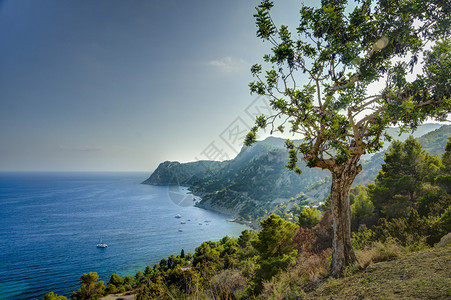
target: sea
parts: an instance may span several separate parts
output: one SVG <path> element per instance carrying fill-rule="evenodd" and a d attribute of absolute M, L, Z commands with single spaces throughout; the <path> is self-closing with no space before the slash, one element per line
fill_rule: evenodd
<path fill-rule="evenodd" d="M 141 172 L 127 173 L 81 173 L 1 172 L 0 177 L 0 299 L 40 299 L 50 291 L 67 297 L 80 286 L 80 277 L 83 273 L 97 272 L 100 280 L 107 282 L 113 273 L 123 276 L 129 275 L 134 276 L 138 270 L 143 271 L 147 265 L 152 265 L 173 254 L 178 256 L 183 248 L 185 253 L 192 252 L 205 240 L 218 240 L 225 236 L 238 237 L 247 226 L 227 221 L 232 217 L 195 207 L 194 202 L 201 200 L 190 193 L 186 187 L 172 186 L 154 186 L 141 184 L 150 174 Z M 100 240 L 107 244 L 107 248 L 96 248 Z"/>

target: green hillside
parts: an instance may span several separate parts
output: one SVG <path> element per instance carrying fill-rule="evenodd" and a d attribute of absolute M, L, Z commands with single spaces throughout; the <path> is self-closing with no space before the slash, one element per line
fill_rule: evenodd
<path fill-rule="evenodd" d="M 444 125 L 440 127 L 421 136 L 416 138 L 426 151 L 433 155 L 442 155 L 445 151 L 445 146 L 447 142 L 449 137 L 451 137 L 451 125 Z M 384 152 L 380 152 L 373 155 L 370 159 L 362 160 L 363 171 L 356 177 L 354 182 L 354 186 L 367 183 L 375 179 L 379 171 L 384 160 Z M 409 135 L 404 135 L 398 136 L 394 135 L 394 140 L 405 141 Z M 420 126 L 421 132 L 424 132 L 424 128 Z M 423 126 L 430 125 L 437 125 L 435 124 L 427 124 Z M 435 127 L 428 126 L 428 128 L 433 128 Z"/>
<path fill-rule="evenodd" d="M 299 175 L 284 168 L 288 160 L 288 155 L 284 145 L 284 139 L 271 137 L 259 142 L 250 147 L 243 146 L 241 152 L 233 159 L 225 162 L 209 161 L 201 161 L 188 163 L 170 162 L 163 162 L 144 183 L 154 185 L 182 185 L 189 186 L 191 191 L 196 195 L 202 197 L 202 201 L 197 205 L 200 207 L 253 220 L 259 219 L 283 207 L 290 207 L 295 204 L 300 205 L 310 201 L 324 201 L 329 193 L 330 185 L 330 175 L 328 171 L 315 168 L 311 169 L 302 165 L 303 174 Z M 419 127 L 414 136 L 424 133 L 418 140 L 426 150 L 433 154 L 439 155 L 443 153 L 447 138 L 451 136 L 451 125 L 427 124 Z M 363 171 L 355 178 L 354 186 L 371 182 L 377 176 L 384 158 L 384 153 L 380 151 L 367 160 L 362 160 Z M 397 140 L 404 140 L 410 135 L 405 133 L 399 136 L 399 130 L 391 127 L 388 132 Z"/>

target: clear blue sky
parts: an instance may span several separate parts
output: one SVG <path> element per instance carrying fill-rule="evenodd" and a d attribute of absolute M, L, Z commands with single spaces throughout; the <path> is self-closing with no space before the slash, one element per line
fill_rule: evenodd
<path fill-rule="evenodd" d="M 253 16 L 258 1 L 236 0 L 231 1 L 211 0 L 180 1 L 170 0 L 126 1 L 104 0 L 89 1 L 29 0 L 0 0 L 0 171 L 12 170 L 151 171 L 163 160 L 192 161 L 198 159 L 234 157 L 241 143 L 237 139 L 246 126 L 252 125 L 251 115 L 259 103 L 255 96 L 251 96 L 247 85 L 252 79 L 249 69 L 252 64 L 262 61 L 261 57 L 270 45 L 262 42 L 256 37 Z M 289 12 L 296 19 L 300 1 L 283 1 L 279 13 L 286 19 Z"/>

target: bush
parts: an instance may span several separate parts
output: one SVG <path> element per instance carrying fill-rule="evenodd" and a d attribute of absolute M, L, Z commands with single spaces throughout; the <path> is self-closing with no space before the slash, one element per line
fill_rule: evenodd
<path fill-rule="evenodd" d="M 52 292 L 50 292 L 50 293 L 44 296 L 42 300 L 69 300 L 64 296 L 59 296 L 56 294 Z"/>
<path fill-rule="evenodd" d="M 118 292 L 117 288 L 114 284 L 108 283 L 105 291 L 105 294 L 114 294 Z"/>
<path fill-rule="evenodd" d="M 299 215 L 299 219 L 298 223 L 300 227 L 307 228 L 311 228 L 315 226 L 319 223 L 322 218 L 322 215 L 320 211 L 313 207 L 313 208 L 308 207 L 304 209 L 303 209 Z"/>
<path fill-rule="evenodd" d="M 393 239 L 396 243 L 402 246 L 422 245 L 431 233 L 432 229 L 432 225 L 431 221 L 425 218 L 421 218 L 416 210 L 411 209 L 407 216 L 389 221 L 383 218 L 379 220 L 378 225 L 374 226 L 369 230 L 365 232 L 353 233 L 353 237 L 352 241 L 355 249 L 362 249 L 366 246 L 370 246 L 375 242 L 380 242 L 385 243 L 388 241 Z"/>
<path fill-rule="evenodd" d="M 279 274 L 274 277 L 269 281 L 264 282 L 263 286 L 263 290 L 261 295 L 263 299 L 299 299 L 305 296 L 303 289 L 303 287 L 310 282 L 327 276 L 329 268 L 332 251 L 331 249 L 327 249 L 318 254 L 299 255 L 295 265 L 291 267 L 286 271 Z"/>
<path fill-rule="evenodd" d="M 216 298 L 223 299 L 232 299 L 235 297 L 235 293 L 247 283 L 240 270 L 236 269 L 229 269 L 222 271 L 211 278 L 209 289 L 209 293 L 212 299 Z"/>
<path fill-rule="evenodd" d="M 355 251 L 358 259 L 362 267 L 365 268 L 369 265 L 373 263 L 385 261 L 393 259 L 393 258 L 401 256 L 402 252 L 401 248 L 394 239 L 387 239 L 386 242 L 382 242 L 378 241 L 371 244 L 371 245 L 367 246 L 362 249 Z"/>

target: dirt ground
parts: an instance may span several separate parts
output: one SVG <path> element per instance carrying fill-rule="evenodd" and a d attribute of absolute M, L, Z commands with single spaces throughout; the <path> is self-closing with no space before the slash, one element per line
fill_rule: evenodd
<path fill-rule="evenodd" d="M 365 270 L 357 273 L 349 277 L 338 279 L 330 279 L 321 285 L 314 291 L 308 293 L 306 299 L 345 299 L 349 300 L 354 299 L 451 299 L 451 245 L 445 247 L 433 248 L 414 253 L 409 254 L 391 261 L 383 262 L 371 265 Z"/>

